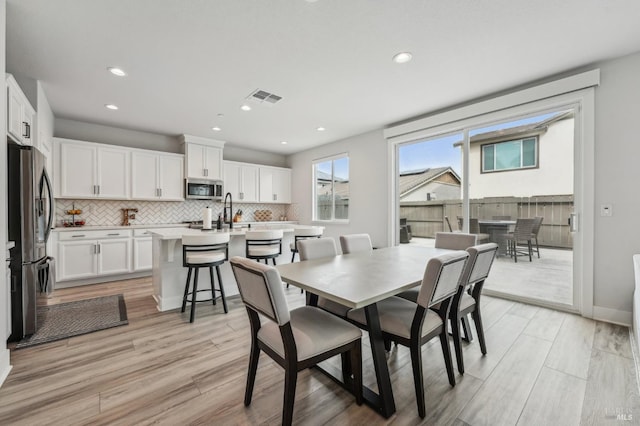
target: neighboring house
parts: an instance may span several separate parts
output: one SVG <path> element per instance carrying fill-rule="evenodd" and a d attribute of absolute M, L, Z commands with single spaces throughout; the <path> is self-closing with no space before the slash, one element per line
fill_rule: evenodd
<path fill-rule="evenodd" d="M 573 195 L 574 129 L 574 111 L 568 111 L 553 116 L 541 122 L 519 126 L 508 129 L 489 132 L 472 136 L 470 140 L 471 146 L 469 156 L 469 197 L 473 199 L 508 196 L 523 197 L 542 195 Z"/>
<path fill-rule="evenodd" d="M 322 220 L 327 220 L 331 219 L 331 214 L 332 204 L 331 200 L 332 182 L 332 175 L 320 171 L 316 171 L 316 193 L 317 201 L 316 203 L 318 210 L 316 214 L 316 218 Z M 335 218 L 344 219 L 348 219 L 349 195 L 349 181 L 338 177 L 334 177 L 333 187 L 335 206 Z"/>
<path fill-rule="evenodd" d="M 401 202 L 410 201 L 448 200 L 461 198 L 461 179 L 451 167 L 440 167 L 436 168 L 431 168 L 401 172 L 399 179 L 399 193 Z"/>

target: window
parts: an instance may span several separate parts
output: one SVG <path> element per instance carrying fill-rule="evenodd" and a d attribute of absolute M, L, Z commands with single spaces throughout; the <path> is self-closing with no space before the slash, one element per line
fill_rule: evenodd
<path fill-rule="evenodd" d="M 511 170 L 537 167 L 537 146 L 538 138 L 536 137 L 522 139 L 482 145 L 482 172 L 491 172 L 507 170 Z"/>
<path fill-rule="evenodd" d="M 314 187 L 314 199 L 313 220 L 320 221 L 344 221 L 348 220 L 349 199 L 349 157 L 345 154 L 333 157 L 315 161 L 313 163 Z"/>

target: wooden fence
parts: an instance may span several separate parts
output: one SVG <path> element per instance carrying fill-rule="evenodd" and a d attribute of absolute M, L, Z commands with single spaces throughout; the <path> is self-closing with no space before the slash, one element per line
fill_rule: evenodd
<path fill-rule="evenodd" d="M 513 219 L 543 216 L 543 222 L 538 236 L 539 244 L 543 246 L 562 248 L 573 248 L 572 235 L 569 230 L 568 221 L 570 214 L 573 210 L 574 200 L 573 195 L 560 195 L 556 196 L 512 197 L 493 197 L 470 200 L 470 218 L 491 219 L 495 216 L 509 216 Z M 448 217 L 453 229 L 458 229 L 457 217 L 462 215 L 462 202 L 458 200 L 433 200 L 435 201 L 400 202 L 400 218 L 407 218 L 407 224 L 411 226 L 412 235 L 418 237 L 433 238 L 436 232 L 449 231 L 444 218 Z"/>

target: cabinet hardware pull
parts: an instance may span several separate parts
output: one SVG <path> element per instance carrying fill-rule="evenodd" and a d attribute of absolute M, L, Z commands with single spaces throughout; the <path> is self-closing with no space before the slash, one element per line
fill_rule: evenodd
<path fill-rule="evenodd" d="M 97 194 L 100 195 L 100 185 L 97 185 Z"/>
<path fill-rule="evenodd" d="M 110 236 L 118 236 L 121 234 L 117 233 L 110 233 L 106 235 Z"/>
<path fill-rule="evenodd" d="M 97 244 L 97 253 L 100 254 L 101 252 L 101 244 Z"/>
<path fill-rule="evenodd" d="M 70 237 L 75 238 L 85 237 L 85 235 L 83 234 L 79 234 L 77 235 L 73 235 Z"/>
<path fill-rule="evenodd" d="M 162 197 L 162 188 L 160 188 L 159 191 L 159 196 Z"/>

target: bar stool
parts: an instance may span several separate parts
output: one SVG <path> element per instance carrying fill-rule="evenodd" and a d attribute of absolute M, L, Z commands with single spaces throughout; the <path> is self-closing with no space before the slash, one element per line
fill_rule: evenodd
<path fill-rule="evenodd" d="M 319 227 L 312 227 L 310 228 L 300 228 L 294 230 L 294 241 L 290 244 L 290 248 L 292 253 L 291 263 L 293 263 L 295 259 L 295 255 L 299 252 L 298 247 L 298 241 L 311 238 L 320 238 L 323 233 L 323 229 Z"/>
<path fill-rule="evenodd" d="M 245 236 L 246 244 L 246 258 L 257 260 L 257 261 L 264 260 L 265 264 L 268 264 L 268 259 L 272 259 L 273 265 L 276 265 L 276 259 L 282 252 L 282 246 L 283 230 L 257 230 L 255 231 L 247 231 Z"/>
<path fill-rule="evenodd" d="M 190 322 L 193 323 L 195 318 L 195 303 L 212 301 L 216 306 L 216 292 L 219 292 L 223 304 L 224 312 L 228 313 L 220 271 L 220 267 L 224 262 L 228 260 L 228 253 L 229 233 L 204 233 L 200 235 L 183 235 L 182 239 L 183 249 L 183 266 L 189 268 L 184 293 L 181 312 L 185 312 L 187 302 L 190 294 L 191 296 L 191 305 Z M 209 290 L 197 290 L 199 273 L 200 268 L 209 268 L 211 287 L 211 299 L 197 300 L 197 292 L 208 292 Z M 213 269 L 215 267 L 217 275 L 219 289 L 215 289 Z M 193 289 L 189 293 L 192 273 L 194 269 Z"/>

